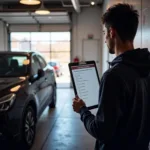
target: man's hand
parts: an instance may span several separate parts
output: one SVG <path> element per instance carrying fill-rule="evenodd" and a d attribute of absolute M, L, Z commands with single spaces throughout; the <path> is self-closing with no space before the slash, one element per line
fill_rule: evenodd
<path fill-rule="evenodd" d="M 84 106 L 86 106 L 84 101 L 77 97 L 73 99 L 73 103 L 72 107 L 73 105 L 73 110 L 78 113 L 79 113 L 80 109 Z"/>

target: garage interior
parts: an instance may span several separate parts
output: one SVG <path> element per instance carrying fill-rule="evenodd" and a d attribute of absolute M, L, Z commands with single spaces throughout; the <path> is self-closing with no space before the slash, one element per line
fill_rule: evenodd
<path fill-rule="evenodd" d="M 110 61 L 114 59 L 114 55 L 109 55 L 103 36 L 103 26 L 100 18 L 107 8 L 114 4 L 123 2 L 131 4 L 139 11 L 140 19 L 138 30 L 135 40 L 135 48 L 142 47 L 146 47 L 150 49 L 150 20 L 149 16 L 150 12 L 150 0 L 43 0 L 42 3 L 46 9 L 50 11 L 50 14 L 42 15 L 36 14 L 35 11 L 39 9 L 41 5 L 26 5 L 19 3 L 19 0 L 0 0 L 0 51 L 15 51 L 19 52 L 24 51 L 35 51 L 41 53 L 44 57 L 47 63 L 53 60 L 57 60 L 60 64 L 60 66 L 63 74 L 58 77 L 56 75 L 57 87 L 57 101 L 56 108 L 49 109 L 48 106 L 41 116 L 37 124 L 36 135 L 34 144 L 30 150 L 94 150 L 95 139 L 88 134 L 85 129 L 83 124 L 80 119 L 80 116 L 73 111 L 72 106 L 72 100 L 74 97 L 74 92 L 73 90 L 68 67 L 68 63 L 73 62 L 76 57 L 81 61 L 95 60 L 98 69 L 99 77 L 101 78 L 103 73 L 109 68 L 107 61 Z M 8 150 L 12 149 L 7 140 L 3 139 L 0 142 L 0 149 L 4 150 Z M 96 114 L 97 109 L 95 109 L 90 111 L 94 114 Z"/>

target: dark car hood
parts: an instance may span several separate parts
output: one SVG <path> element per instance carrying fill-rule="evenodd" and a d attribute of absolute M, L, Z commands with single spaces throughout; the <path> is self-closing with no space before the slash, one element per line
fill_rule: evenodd
<path fill-rule="evenodd" d="M 22 83 L 22 82 L 26 80 L 26 78 L 24 77 L 13 77 L 11 78 L 0 78 L 0 91 L 4 90 L 8 88 L 13 88 L 13 87 L 18 85 Z"/>

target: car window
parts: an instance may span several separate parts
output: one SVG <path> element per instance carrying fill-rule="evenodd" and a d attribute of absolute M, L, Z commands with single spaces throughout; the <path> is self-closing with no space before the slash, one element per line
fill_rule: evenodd
<path fill-rule="evenodd" d="M 52 67 L 56 66 L 56 62 L 49 62 L 49 63 Z"/>
<path fill-rule="evenodd" d="M 45 58 L 43 58 L 39 55 L 37 55 L 37 57 L 39 61 L 42 68 L 42 69 L 46 67 L 47 64 L 46 63 L 44 59 Z"/>
<path fill-rule="evenodd" d="M 9 59 L 9 63 L 11 63 L 11 61 L 16 60 L 17 60 L 19 68 L 20 67 L 24 65 L 24 61 L 28 58 L 24 56 L 22 56 L 18 57 L 20 56 L 14 56 Z"/>
<path fill-rule="evenodd" d="M 28 58 L 26 57 L 28 56 L 24 56 L 12 54 L 1 54 L 0 57 L 0 77 L 17 77 L 26 75 L 28 71 L 29 65 L 30 63 Z"/>
<path fill-rule="evenodd" d="M 35 55 L 32 57 L 32 62 L 31 67 L 32 71 L 32 75 L 36 75 L 37 74 L 39 69 L 41 69 L 41 67 L 38 60 L 37 59 Z"/>

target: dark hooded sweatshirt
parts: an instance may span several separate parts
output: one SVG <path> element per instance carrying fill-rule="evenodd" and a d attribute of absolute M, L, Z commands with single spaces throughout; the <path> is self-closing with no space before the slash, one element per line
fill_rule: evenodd
<path fill-rule="evenodd" d="M 142 89 L 137 92 L 135 89 L 135 80 L 148 77 L 150 70 L 150 52 L 146 49 L 136 49 L 134 50 L 128 51 L 116 57 L 110 64 L 112 66 L 109 70 L 105 72 L 101 80 L 100 86 L 98 110 L 96 116 L 95 116 L 89 111 L 87 107 L 82 107 L 80 111 L 81 119 L 83 122 L 88 133 L 92 135 L 96 140 L 95 150 L 148 150 L 148 145 L 150 138 L 150 98 L 147 104 L 143 102 L 145 97 L 143 98 L 142 94 L 148 91 Z"/>

